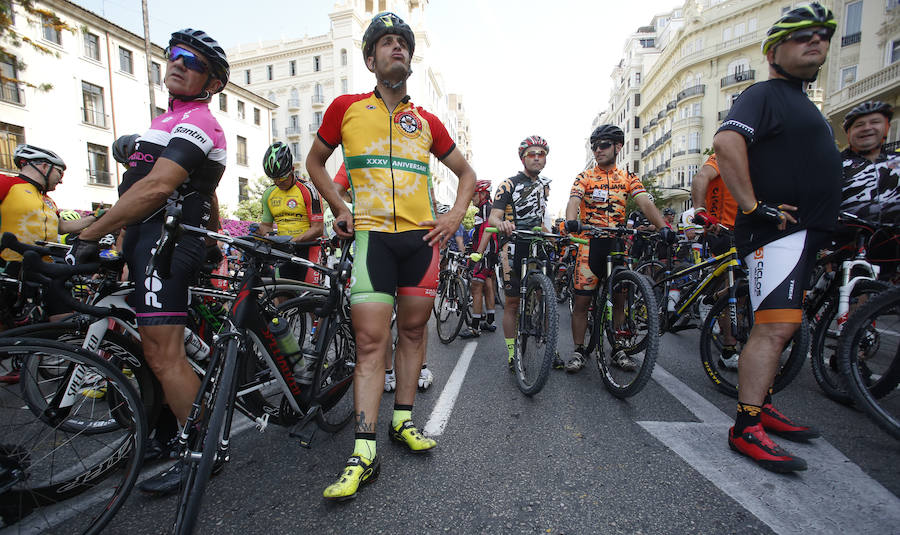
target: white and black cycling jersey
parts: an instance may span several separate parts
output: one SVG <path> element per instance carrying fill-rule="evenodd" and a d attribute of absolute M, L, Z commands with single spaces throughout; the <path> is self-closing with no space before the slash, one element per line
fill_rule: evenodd
<path fill-rule="evenodd" d="M 547 177 L 538 176 L 535 180 L 522 172 L 503 181 L 498 187 L 494 199 L 492 208 L 502 210 L 506 213 L 506 218 L 514 223 L 517 230 L 529 230 L 534 227 L 543 225 L 545 216 L 550 181 Z"/>
<path fill-rule="evenodd" d="M 860 167 L 855 160 L 844 159 L 845 171 L 852 165 L 855 171 L 851 174 L 845 172 L 845 179 L 842 190 L 842 199 L 841 210 L 871 221 L 890 223 L 900 222 L 900 154 Z"/>

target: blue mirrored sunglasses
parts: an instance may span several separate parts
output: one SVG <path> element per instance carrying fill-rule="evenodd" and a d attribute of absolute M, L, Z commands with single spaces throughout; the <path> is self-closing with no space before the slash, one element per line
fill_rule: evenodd
<path fill-rule="evenodd" d="M 178 46 L 173 46 L 166 49 L 166 54 L 168 61 L 174 62 L 181 58 L 185 67 L 199 73 L 205 73 L 209 70 L 207 66 L 196 54 Z"/>

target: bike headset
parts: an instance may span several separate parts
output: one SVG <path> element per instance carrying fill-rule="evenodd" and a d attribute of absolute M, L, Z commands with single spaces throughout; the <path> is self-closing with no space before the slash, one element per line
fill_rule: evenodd
<path fill-rule="evenodd" d="M 64 172 L 66 169 L 66 164 L 58 155 L 51 151 L 36 146 L 25 144 L 19 144 L 14 151 L 14 164 L 21 170 L 26 165 L 33 167 L 44 179 L 45 183 L 42 185 L 36 181 L 20 173 L 19 177 L 36 187 L 42 194 L 46 193 L 49 186 L 49 177 L 54 167 L 60 167 Z M 46 173 L 40 171 L 36 164 L 47 163 L 51 165 Z"/>
<path fill-rule="evenodd" d="M 832 11 L 815 2 L 809 5 L 796 8 L 788 12 L 783 16 L 767 31 L 767 35 L 762 44 L 762 52 L 765 56 L 770 49 L 776 48 L 793 33 L 799 30 L 810 28 L 821 27 L 831 30 L 832 35 L 836 29 L 837 23 Z M 800 78 L 789 73 L 775 61 L 773 51 L 773 60 L 770 64 L 776 72 L 790 81 L 797 82 L 812 82 L 816 80 L 819 70 L 810 78 Z"/>
<path fill-rule="evenodd" d="M 203 31 L 187 28 L 172 33 L 166 53 L 167 60 L 170 48 L 180 44 L 190 46 L 199 52 L 209 63 L 209 69 L 207 75 L 207 81 L 203 84 L 204 89 L 197 95 L 177 95 L 170 93 L 170 100 L 180 100 L 186 102 L 208 100 L 212 95 L 206 88 L 211 78 L 221 81 L 222 85 L 215 93 L 221 92 L 228 83 L 230 72 L 230 67 L 224 49 L 210 36 Z"/>
<path fill-rule="evenodd" d="M 402 86 L 412 73 L 411 64 L 415 48 L 415 39 L 412 29 L 402 19 L 392 12 L 386 11 L 375 15 L 364 33 L 361 46 L 364 60 L 374 55 L 374 48 L 380 38 L 385 35 L 390 34 L 398 35 L 405 40 L 409 50 L 409 62 L 405 77 L 395 83 L 390 83 L 386 80 L 380 79 L 374 69 L 368 69 L 375 74 L 377 82 L 391 89 L 396 89 Z"/>

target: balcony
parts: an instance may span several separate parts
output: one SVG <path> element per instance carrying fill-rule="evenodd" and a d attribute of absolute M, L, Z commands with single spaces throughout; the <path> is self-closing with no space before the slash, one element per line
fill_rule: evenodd
<path fill-rule="evenodd" d="M 680 103 L 681 101 L 692 97 L 705 95 L 705 84 L 700 84 L 688 88 L 678 93 L 676 97 L 676 102 Z"/>
<path fill-rule="evenodd" d="M 859 43 L 861 39 L 861 32 L 857 32 L 857 33 L 846 35 L 842 37 L 841 42 L 841 46 L 844 47 L 854 44 Z"/>
<path fill-rule="evenodd" d="M 728 76 L 721 78 L 720 83 L 720 88 L 728 87 L 736 84 L 754 81 L 755 79 L 755 70 L 750 70 L 737 72 Z"/>
<path fill-rule="evenodd" d="M 859 101 L 871 99 L 895 86 L 900 80 L 900 62 L 896 62 L 872 74 L 843 88 L 828 98 L 829 107 L 832 108 L 830 113 L 846 107 Z"/>
<path fill-rule="evenodd" d="M 649 122 L 648 126 L 652 128 L 653 127 L 657 126 L 659 123 L 658 119 L 654 118 Z"/>
<path fill-rule="evenodd" d="M 289 138 L 301 136 L 301 128 L 298 126 L 293 126 L 291 127 L 286 127 L 285 130 L 285 136 Z"/>
<path fill-rule="evenodd" d="M 300 109 L 300 99 L 298 98 L 290 98 L 292 99 L 288 99 L 288 104 L 287 104 L 289 112 L 290 111 L 295 111 Z"/>
<path fill-rule="evenodd" d="M 701 149 L 699 148 L 691 148 L 693 149 L 688 149 L 688 154 L 699 154 L 701 153 Z"/>
<path fill-rule="evenodd" d="M 92 185 L 107 186 L 112 186 L 112 174 L 107 170 L 87 169 L 86 174 L 88 178 L 88 184 Z"/>
<path fill-rule="evenodd" d="M 677 102 L 676 100 L 672 100 L 667 104 L 666 108 L 666 112 L 672 112 L 676 110 L 677 106 Z"/>
<path fill-rule="evenodd" d="M 649 133 L 651 129 L 651 127 L 650 126 L 646 126 L 642 128 L 642 133 L 645 134 Z"/>
<path fill-rule="evenodd" d="M 0 101 L 20 105 L 25 105 L 25 96 L 24 91 L 17 83 L 9 81 L 3 81 L 0 85 Z"/>
<path fill-rule="evenodd" d="M 107 128 L 108 120 L 108 115 L 104 114 L 101 110 L 96 110 L 88 108 L 82 108 L 83 118 L 83 123 L 86 124 L 102 128 Z"/>
<path fill-rule="evenodd" d="M 319 94 L 319 95 L 314 94 L 311 98 L 311 102 L 313 107 L 319 107 L 324 106 L 325 102 L 325 98 L 324 95 Z"/>
<path fill-rule="evenodd" d="M 669 159 L 665 161 L 663 165 L 665 170 L 668 170 L 671 166 L 671 159 Z"/>
<path fill-rule="evenodd" d="M 318 122 L 314 122 L 309 124 L 309 132 L 312 134 L 316 134 L 322 123 L 320 121 Z"/>
<path fill-rule="evenodd" d="M 723 110 L 718 112 L 717 117 L 719 122 L 724 121 L 730 111 L 730 109 L 726 110 Z"/>
<path fill-rule="evenodd" d="M 673 129 L 680 129 L 694 126 L 698 127 L 702 126 L 702 116 L 689 116 L 675 121 L 673 125 Z"/>
<path fill-rule="evenodd" d="M 657 115 L 657 119 L 660 120 L 661 120 L 665 117 L 666 113 L 666 110 L 661 110 Z"/>
<path fill-rule="evenodd" d="M 674 152 L 673 151 L 672 158 L 676 158 L 684 155 L 687 153 L 683 150 L 678 151 Z"/>

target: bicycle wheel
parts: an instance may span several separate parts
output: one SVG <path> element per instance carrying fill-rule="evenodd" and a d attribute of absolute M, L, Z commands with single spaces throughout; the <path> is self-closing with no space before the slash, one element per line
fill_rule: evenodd
<path fill-rule="evenodd" d="M 567 301 L 570 297 L 569 293 L 570 287 L 569 281 L 570 275 L 568 268 L 563 262 L 556 265 L 553 278 L 557 299 L 557 303 L 561 304 Z"/>
<path fill-rule="evenodd" d="M 0 373 L 7 375 L 16 368 L 19 373 L 18 382 L 10 378 L 0 384 L 0 526 L 16 533 L 99 533 L 117 512 L 132 488 L 140 471 L 148 429 L 139 395 L 132 383 L 115 366 L 91 353 L 60 342 L 33 338 L 0 339 Z M 41 414 L 37 414 L 24 398 L 23 390 L 28 383 L 42 380 L 33 375 L 32 359 L 53 360 L 60 369 L 66 368 L 69 380 L 57 382 L 58 387 Z M 84 429 L 93 421 L 108 429 L 103 433 L 85 433 Z M 103 396 L 88 395 L 85 390 L 101 387 L 105 390 Z M 73 503 L 65 501 L 87 492 L 89 498 Z M 81 422 L 76 426 L 68 425 L 73 419 Z"/>
<path fill-rule="evenodd" d="M 225 439 L 224 435 L 225 419 L 232 405 L 235 385 L 239 343 L 236 339 L 231 339 L 223 349 L 219 345 L 213 350 L 222 354 L 211 359 L 212 365 L 203 380 L 197 400 L 205 405 L 200 418 L 194 422 L 194 427 L 188 439 L 187 459 L 179 460 L 185 464 L 184 469 L 186 474 L 181 483 L 180 496 L 176 511 L 174 530 L 175 535 L 189 535 L 193 532 L 200 513 L 206 486 L 212 473 L 218 457 L 222 457 L 226 453 L 221 451 L 219 446 Z M 199 459 L 195 459 L 197 454 L 201 454 Z M 218 361 L 224 357 L 223 363 Z"/>
<path fill-rule="evenodd" d="M 460 278 L 455 276 L 446 281 L 435 301 L 436 328 L 440 341 L 445 344 L 451 343 L 459 333 L 465 316 L 465 308 L 468 303 L 468 291 Z"/>
<path fill-rule="evenodd" d="M 873 298 L 851 315 L 843 330 L 838 351 L 839 366 L 847 381 L 848 390 L 856 402 L 876 424 L 896 439 L 900 439 L 900 354 L 900 287 L 895 287 Z"/>
<path fill-rule="evenodd" d="M 722 350 L 726 345 L 728 334 L 731 328 L 730 321 L 729 295 L 725 294 L 714 303 L 702 325 L 700 340 L 700 356 L 703 367 L 708 377 L 719 390 L 732 397 L 737 398 L 738 372 L 737 367 L 729 368 L 721 357 Z M 780 356 L 780 367 L 773 384 L 773 392 L 778 392 L 787 386 L 799 373 L 807 356 L 810 344 L 809 323 L 804 313 L 800 326 L 792 339 L 787 343 Z M 736 292 L 735 313 L 737 328 L 733 335 L 737 352 L 740 353 L 748 341 L 753 324 L 753 313 L 749 295 L 748 283 L 744 279 L 737 284 Z"/>
<path fill-rule="evenodd" d="M 616 397 L 625 398 L 637 394 L 649 381 L 657 358 L 659 342 L 659 321 L 657 305 L 651 284 L 645 276 L 626 269 L 613 271 L 610 294 L 606 284 L 598 304 L 595 331 L 607 334 L 603 340 L 596 340 L 595 359 L 603 382 L 608 391 Z"/>
<path fill-rule="evenodd" d="M 354 415 L 354 398 L 352 386 L 356 364 L 356 351 L 354 334 L 349 324 L 341 324 L 329 344 L 325 355 L 316 374 L 318 389 L 315 397 L 321 408 L 316 415 L 316 420 L 319 427 L 324 430 L 332 433 L 340 430 L 350 422 Z"/>
<path fill-rule="evenodd" d="M 516 340 L 514 367 L 517 384 L 523 394 L 531 396 L 539 392 L 546 383 L 557 347 L 558 329 L 558 317 L 555 292 L 551 280 L 542 273 L 535 272 L 528 275 L 523 313 L 519 320 L 519 331 Z"/>
<path fill-rule="evenodd" d="M 837 314 L 839 303 L 837 292 L 827 298 L 819 312 L 815 317 L 815 323 L 811 340 L 810 363 L 815 380 L 828 398 L 843 404 L 850 404 L 853 400 L 852 396 L 847 392 L 844 380 L 839 368 L 837 360 L 837 350 L 839 343 L 839 335 L 842 326 L 838 323 Z M 860 281 L 854 286 L 850 299 L 850 311 L 855 311 L 871 298 L 889 288 L 888 284 L 876 281 Z"/>

